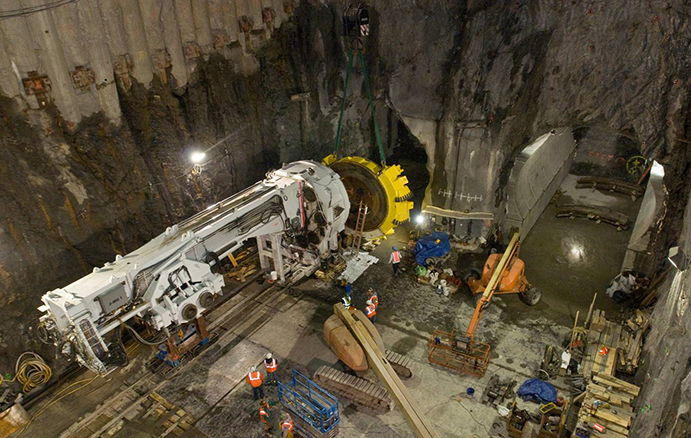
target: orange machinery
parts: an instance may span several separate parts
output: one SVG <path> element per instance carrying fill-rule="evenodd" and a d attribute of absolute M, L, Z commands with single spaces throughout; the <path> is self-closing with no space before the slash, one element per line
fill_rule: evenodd
<path fill-rule="evenodd" d="M 487 259 L 482 277 L 469 283 L 472 292 L 479 297 L 475 309 L 464 338 L 456 338 L 456 331 L 448 332 L 436 330 L 428 342 L 428 360 L 432 363 L 462 372 L 480 377 L 484 376 L 489 364 L 490 345 L 476 341 L 475 337 L 482 314 L 494 294 L 518 293 L 522 300 L 536 304 L 540 298 L 539 292 L 528 283 L 524 275 L 524 262 L 517 258 L 517 254 L 519 246 L 519 234 L 515 232 L 506 250 L 502 255 L 494 254 Z"/>

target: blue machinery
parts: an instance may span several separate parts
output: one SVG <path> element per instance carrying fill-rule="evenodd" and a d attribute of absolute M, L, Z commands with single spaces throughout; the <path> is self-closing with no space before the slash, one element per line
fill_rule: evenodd
<path fill-rule="evenodd" d="M 332 438 L 338 433 L 338 426 L 340 419 L 338 399 L 330 394 L 295 369 L 292 378 L 286 383 L 278 382 L 278 398 L 285 408 L 290 411 L 296 427 L 301 434 L 307 437 L 322 438 Z"/>

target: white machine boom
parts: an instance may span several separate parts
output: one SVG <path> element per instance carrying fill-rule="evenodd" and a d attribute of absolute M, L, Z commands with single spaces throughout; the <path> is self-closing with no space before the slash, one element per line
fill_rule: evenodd
<path fill-rule="evenodd" d="M 338 234 L 344 229 L 350 208 L 346 191 L 338 175 L 328 167 L 313 161 L 299 161 L 285 165 L 282 169 L 269 172 L 266 179 L 172 227 L 132 253 L 120 257 L 69 285 L 47 293 L 41 298 L 44 304 L 39 310 L 46 313 L 41 319 L 43 326 L 64 352 L 74 354 L 81 364 L 100 374 L 106 374 L 111 368 L 111 351 L 115 342 L 111 333 L 131 318 L 140 317 L 151 329 L 162 330 L 195 321 L 212 303 L 225 284 L 220 261 L 242 246 L 247 239 L 256 237 L 262 269 L 277 272 L 279 281 L 285 281 L 286 275 L 309 275 L 338 249 Z"/>

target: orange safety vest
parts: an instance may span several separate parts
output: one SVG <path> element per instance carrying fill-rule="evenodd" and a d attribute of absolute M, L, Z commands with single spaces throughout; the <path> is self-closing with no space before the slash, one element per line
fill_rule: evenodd
<path fill-rule="evenodd" d="M 293 423 L 292 419 L 288 419 L 290 420 L 284 420 L 281 424 L 282 429 L 287 431 L 292 432 L 294 427 L 294 423 Z"/>
<path fill-rule="evenodd" d="M 263 381 L 261 373 L 257 371 L 253 372 L 249 372 L 246 378 L 247 383 L 251 385 L 252 387 L 256 388 L 262 385 Z"/>
<path fill-rule="evenodd" d="M 399 263 L 401 259 L 400 253 L 399 251 L 396 251 L 392 252 L 392 262 L 395 263 Z"/>
<path fill-rule="evenodd" d="M 376 294 L 373 294 L 370 298 L 376 309 L 377 306 L 378 308 L 378 298 Z"/>
<path fill-rule="evenodd" d="M 376 315 L 376 308 L 373 303 L 372 305 L 369 305 L 366 307 L 367 317 L 370 318 L 375 315 Z"/>
<path fill-rule="evenodd" d="M 269 414 L 262 406 L 259 411 L 260 417 L 262 422 L 266 424 L 269 416 Z"/>
<path fill-rule="evenodd" d="M 265 366 L 266 370 L 268 373 L 272 373 L 276 371 L 277 369 L 277 363 L 275 359 L 272 359 L 270 363 L 269 361 L 268 364 L 265 360 Z"/>

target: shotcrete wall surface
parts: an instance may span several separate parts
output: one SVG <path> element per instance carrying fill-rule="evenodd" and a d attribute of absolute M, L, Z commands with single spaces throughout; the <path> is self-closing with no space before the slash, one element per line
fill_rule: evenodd
<path fill-rule="evenodd" d="M 538 138 L 535 142 L 524 149 L 515 161 L 515 165 L 508 183 L 508 198 L 507 215 L 504 227 L 507 232 L 513 227 L 517 227 L 523 237 L 527 235 L 569 172 L 573 157 L 573 153 L 576 145 L 570 128 L 562 128 Z"/>

